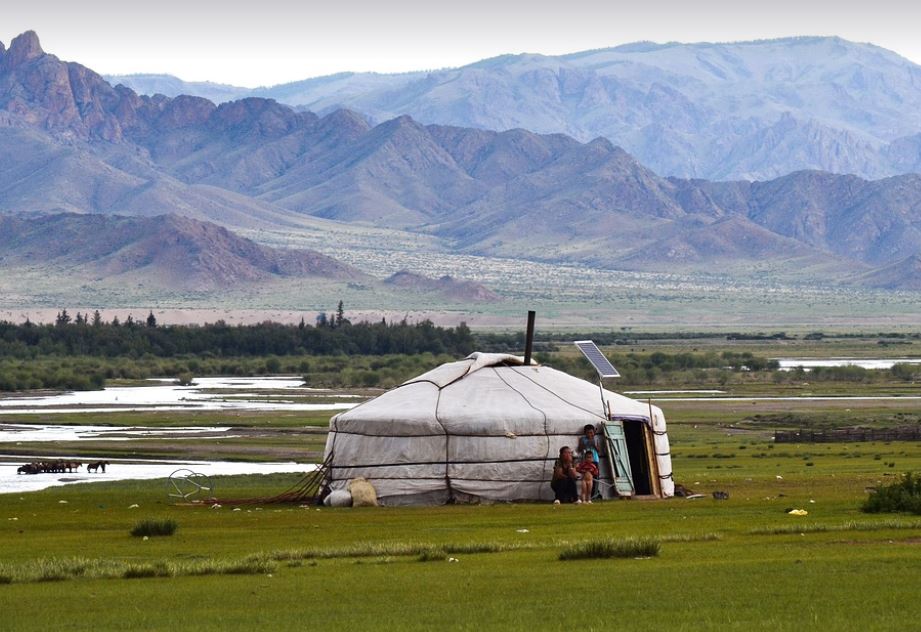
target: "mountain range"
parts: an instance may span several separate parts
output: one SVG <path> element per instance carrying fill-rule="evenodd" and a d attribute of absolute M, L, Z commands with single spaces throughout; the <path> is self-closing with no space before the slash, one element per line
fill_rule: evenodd
<path fill-rule="evenodd" d="M 910 174 L 876 180 L 816 171 L 800 171 L 767 181 L 711 181 L 660 176 L 604 137 L 584 142 L 562 134 L 539 134 L 519 128 L 500 132 L 475 128 L 421 123 L 406 114 L 374 125 L 362 114 L 340 108 L 322 115 L 296 110 L 270 99 L 250 97 L 217 105 L 198 96 L 143 96 L 124 86 L 113 86 L 89 69 L 44 53 L 34 32 L 15 38 L 7 51 L 0 45 L 0 210 L 16 213 L 42 211 L 151 216 L 173 213 L 235 229 L 320 230 L 350 224 L 430 234 L 455 252 L 537 260 L 577 262 L 612 268 L 664 271 L 761 268 L 766 263 L 791 273 L 898 288 L 913 284 L 912 258 L 921 251 L 921 176 Z"/>
<path fill-rule="evenodd" d="M 343 73 L 253 90 L 208 83 L 187 83 L 166 75 L 131 75 L 110 77 L 142 94 L 197 95 L 219 101 L 253 97 L 271 98 L 299 109 L 325 113 L 342 107 L 361 112 L 379 123 L 406 113 L 421 123 L 499 130 L 521 128 L 540 133 L 564 133 L 584 142 L 604 136 L 661 175 L 714 179 L 771 179 L 797 170 L 812 169 L 876 178 L 921 170 L 921 67 L 889 50 L 832 37 L 803 37 L 738 43 L 656 44 L 646 42 L 556 56 L 529 54 L 499 56 L 458 68 L 397 74 Z"/>

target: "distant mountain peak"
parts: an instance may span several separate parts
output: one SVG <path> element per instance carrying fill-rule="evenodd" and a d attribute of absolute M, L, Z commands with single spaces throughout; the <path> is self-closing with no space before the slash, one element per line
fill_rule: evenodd
<path fill-rule="evenodd" d="M 372 127 L 364 116 L 348 108 L 339 108 L 322 117 L 320 121 L 321 125 L 326 125 L 349 128 L 362 131 L 366 131 Z"/>
<path fill-rule="evenodd" d="M 18 36 L 11 41 L 9 49 L 4 55 L 4 63 L 9 69 L 31 60 L 39 58 L 45 54 L 42 48 L 38 37 L 35 32 L 30 30 L 23 33 Z"/>

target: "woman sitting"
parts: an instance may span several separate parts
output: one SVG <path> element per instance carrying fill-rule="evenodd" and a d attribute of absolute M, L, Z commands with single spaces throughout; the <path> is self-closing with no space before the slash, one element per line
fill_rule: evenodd
<path fill-rule="evenodd" d="M 576 479 L 578 475 L 573 462 L 573 453 L 570 447 L 564 445 L 559 452 L 559 458 L 555 460 L 551 482 L 551 487 L 554 492 L 555 496 L 554 504 L 577 502 L 578 498 Z"/>

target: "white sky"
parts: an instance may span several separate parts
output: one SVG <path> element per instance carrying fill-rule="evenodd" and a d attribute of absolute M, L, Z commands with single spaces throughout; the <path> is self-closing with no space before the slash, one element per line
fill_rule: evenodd
<path fill-rule="evenodd" d="M 504 53 L 529 52 L 555 54 L 611 46 L 636 41 L 734 41 L 795 35 L 833 35 L 886 47 L 921 64 L 921 2 L 906 0 L 777 0 L 753 2 L 749 0 L 533 0 L 529 1 L 473 0 L 446 3 L 435 0 L 354 0 L 347 2 L 300 0 L 222 0 L 162 0 L 140 4 L 122 0 L 35 0 L 7 4 L 0 14 L 0 40 L 7 45 L 17 34 L 29 29 L 37 31 L 44 49 L 66 60 L 77 61 L 105 75 L 139 72 L 170 73 L 187 80 L 208 80 L 251 87 L 281 83 L 345 70 L 390 72 L 457 66 Z"/>

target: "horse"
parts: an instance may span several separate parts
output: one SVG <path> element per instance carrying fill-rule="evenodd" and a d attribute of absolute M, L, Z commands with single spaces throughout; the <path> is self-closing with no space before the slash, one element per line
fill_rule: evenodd
<path fill-rule="evenodd" d="M 102 473 L 105 473 L 106 467 L 109 463 L 106 461 L 97 461 L 99 462 L 87 463 L 86 468 L 87 472 L 97 472 L 97 470 L 101 470 Z"/>

